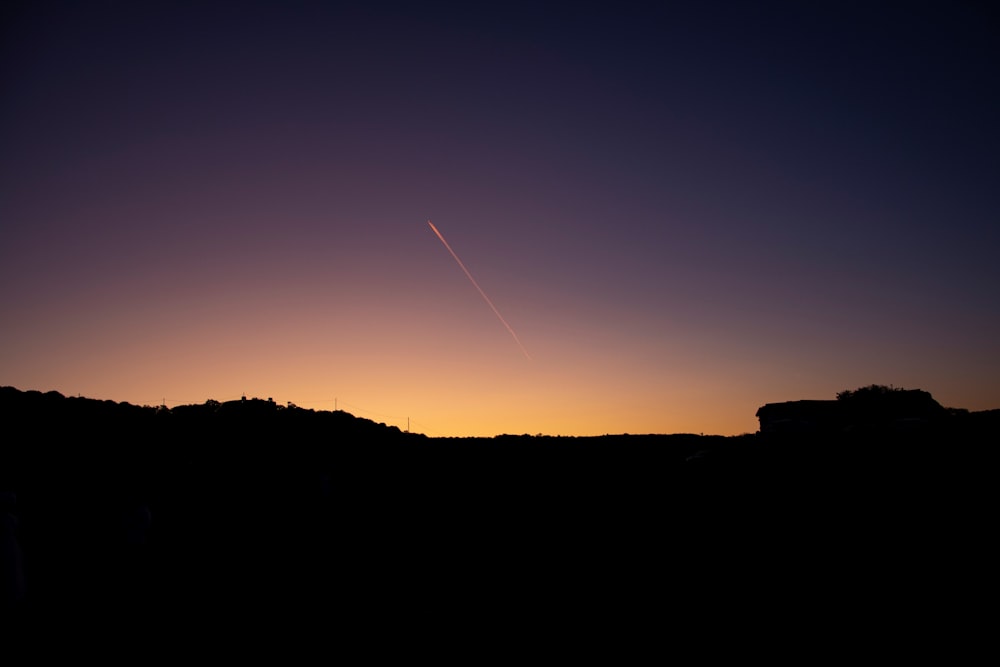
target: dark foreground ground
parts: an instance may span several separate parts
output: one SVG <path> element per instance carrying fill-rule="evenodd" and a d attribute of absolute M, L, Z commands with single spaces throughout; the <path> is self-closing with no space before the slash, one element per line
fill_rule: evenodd
<path fill-rule="evenodd" d="M 639 647 L 694 644 L 707 658 L 741 635 L 747 653 L 793 653 L 803 640 L 830 655 L 868 637 L 886 644 L 915 642 L 956 655 L 979 630 L 974 616 L 952 624 L 971 596 L 987 595 L 994 529 L 991 433 L 978 426 L 841 434 L 568 438 L 427 439 L 340 414 L 278 409 L 257 402 L 200 406 L 185 413 L 7 390 L 3 402 L 4 603 L 9 635 L 22 645 L 83 626 L 98 644 L 133 632 L 171 637 L 173 646 L 220 636 L 242 648 L 315 626 L 331 651 L 348 646 L 373 658 L 388 653 L 497 656 L 540 641 L 561 656 L 572 646 L 620 658 Z"/>

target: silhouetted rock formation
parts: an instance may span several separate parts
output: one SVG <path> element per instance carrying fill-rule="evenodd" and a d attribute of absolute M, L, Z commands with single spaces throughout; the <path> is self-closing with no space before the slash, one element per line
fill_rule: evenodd
<path fill-rule="evenodd" d="M 830 434 L 876 430 L 886 432 L 910 431 L 922 427 L 941 424 L 950 414 L 927 391 L 896 389 L 874 385 L 853 391 L 840 392 L 836 400 L 803 400 L 767 404 L 758 409 L 756 415 L 760 421 L 760 433 Z"/>

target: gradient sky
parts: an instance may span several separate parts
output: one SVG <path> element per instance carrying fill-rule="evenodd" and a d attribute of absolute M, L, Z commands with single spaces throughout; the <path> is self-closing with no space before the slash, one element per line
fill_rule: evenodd
<path fill-rule="evenodd" d="M 0 384 L 154 406 L 258 396 L 318 409 L 339 409 L 434 436 L 699 432 L 731 435 L 757 430 L 755 410 L 766 402 L 816 398 L 874 383 L 925 389 L 947 407 L 1000 408 L 1000 95 L 998 22 L 985 3 L 770 2 L 754 3 L 664 3 L 663 9 L 504 3 L 496 7 L 293 2 L 22 2 L 3 9 L 0 45 Z M 431 219 L 521 341 L 530 360 L 426 223 Z"/>

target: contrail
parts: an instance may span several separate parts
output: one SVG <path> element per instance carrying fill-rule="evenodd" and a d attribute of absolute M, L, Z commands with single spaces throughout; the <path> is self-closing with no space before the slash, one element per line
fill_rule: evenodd
<path fill-rule="evenodd" d="M 492 310 L 509 332 L 526 357 L 530 360 L 531 358 L 515 332 L 502 316 L 498 310 L 486 294 L 473 277 L 462 261 L 448 243 L 443 236 L 429 219 L 428 224 L 433 231 L 441 241 Z"/>

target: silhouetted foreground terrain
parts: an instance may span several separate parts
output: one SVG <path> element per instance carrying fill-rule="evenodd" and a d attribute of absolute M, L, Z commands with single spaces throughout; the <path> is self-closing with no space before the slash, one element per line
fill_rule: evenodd
<path fill-rule="evenodd" d="M 702 619 L 749 612 L 762 598 L 790 610 L 820 599 L 832 604 L 843 595 L 874 594 L 873 604 L 926 604 L 929 597 L 950 592 L 927 568 L 930 549 L 976 550 L 984 533 L 978 517 L 988 492 L 980 475 L 993 473 L 991 452 L 1000 429 L 1000 411 L 973 414 L 933 406 L 915 418 L 903 408 L 880 412 L 875 404 L 854 404 L 846 414 L 816 401 L 763 406 L 762 432 L 735 437 L 678 435 L 563 437 L 427 438 L 337 412 L 317 412 L 255 399 L 161 409 L 7 388 L 0 389 L 0 416 L 4 429 L 0 466 L 5 611 L 27 623 L 97 614 L 139 618 L 173 608 L 175 624 L 242 614 L 266 619 L 303 611 L 336 615 L 339 630 L 366 632 L 390 619 L 410 623 L 434 617 L 452 629 L 482 628 L 488 611 L 531 626 L 551 616 L 597 619 L 644 610 L 632 622 L 653 622 L 665 606 Z"/>

